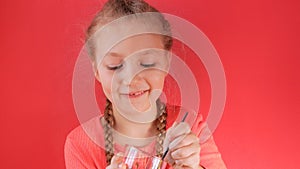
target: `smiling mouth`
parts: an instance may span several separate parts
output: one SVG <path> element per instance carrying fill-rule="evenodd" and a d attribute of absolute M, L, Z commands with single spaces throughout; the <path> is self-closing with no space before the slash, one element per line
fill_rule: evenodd
<path fill-rule="evenodd" d="M 142 90 L 144 91 L 131 92 L 128 94 L 129 98 L 136 98 L 141 96 L 148 92 L 150 90 Z"/>

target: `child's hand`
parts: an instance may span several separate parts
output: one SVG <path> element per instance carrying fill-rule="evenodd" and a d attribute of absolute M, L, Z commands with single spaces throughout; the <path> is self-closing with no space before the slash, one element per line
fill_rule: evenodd
<path fill-rule="evenodd" d="M 122 163 L 123 159 L 122 153 L 121 155 L 120 153 L 115 155 L 114 155 L 111 160 L 111 164 L 105 168 L 108 169 L 124 169 L 128 168 L 126 166 L 126 164 Z"/>
<path fill-rule="evenodd" d="M 199 167 L 200 159 L 200 147 L 199 140 L 197 136 L 191 132 L 189 125 L 186 123 L 182 122 L 178 124 L 174 124 L 167 132 L 165 141 L 164 146 L 165 151 L 168 145 L 169 147 L 169 151 L 165 159 L 168 163 L 172 165 L 174 169 L 179 168 L 183 169 L 181 168 L 197 169 L 202 167 Z"/>

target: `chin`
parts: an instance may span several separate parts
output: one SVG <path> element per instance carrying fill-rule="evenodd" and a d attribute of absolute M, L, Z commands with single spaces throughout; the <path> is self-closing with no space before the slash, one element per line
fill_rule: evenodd
<path fill-rule="evenodd" d="M 131 121 L 138 123 L 146 123 L 153 122 L 157 117 L 157 113 L 156 106 L 152 106 L 150 103 L 149 105 L 145 105 L 141 106 L 141 105 L 138 106 L 132 105 L 128 107 L 128 105 L 124 105 L 124 107 L 119 107 L 119 112 L 120 112 L 122 116 Z"/>

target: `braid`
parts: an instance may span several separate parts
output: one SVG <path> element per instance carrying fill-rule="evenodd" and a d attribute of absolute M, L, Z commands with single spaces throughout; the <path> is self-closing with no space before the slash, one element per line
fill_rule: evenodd
<path fill-rule="evenodd" d="M 167 117 L 166 108 L 165 104 L 160 101 L 160 99 L 158 99 L 157 102 L 157 109 L 159 116 L 156 120 L 157 131 L 159 132 L 157 139 L 156 148 L 156 152 L 157 156 L 161 157 L 163 153 L 163 143 L 165 138 L 166 132 L 166 123 Z"/>
<path fill-rule="evenodd" d="M 112 112 L 112 105 L 111 103 L 107 98 L 106 103 L 106 104 L 104 112 L 104 116 L 105 122 L 103 128 L 104 128 L 105 136 L 104 134 L 105 144 L 105 149 L 106 159 L 107 165 L 110 165 L 111 160 L 114 154 L 113 141 L 112 128 L 114 124 L 114 120 Z"/>

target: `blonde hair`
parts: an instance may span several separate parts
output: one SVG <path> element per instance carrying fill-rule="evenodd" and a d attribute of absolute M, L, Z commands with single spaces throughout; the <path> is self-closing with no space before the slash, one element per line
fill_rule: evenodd
<path fill-rule="evenodd" d="M 95 43 L 92 37 L 96 32 L 98 30 L 105 25 L 119 18 L 126 16 L 137 14 L 150 12 L 155 13 L 154 17 L 158 17 L 157 18 L 161 25 L 165 35 L 160 35 L 164 38 L 162 38 L 165 50 L 170 50 L 173 44 L 173 39 L 171 36 L 171 31 L 170 24 L 158 10 L 151 6 L 149 4 L 142 0 L 108 0 L 104 5 L 101 10 L 97 13 L 91 23 L 86 32 L 86 39 L 85 37 L 87 51 L 89 52 L 89 55 L 92 61 L 95 61 Z"/>

